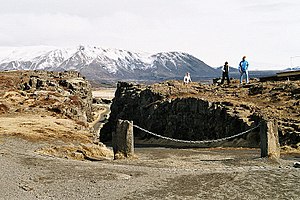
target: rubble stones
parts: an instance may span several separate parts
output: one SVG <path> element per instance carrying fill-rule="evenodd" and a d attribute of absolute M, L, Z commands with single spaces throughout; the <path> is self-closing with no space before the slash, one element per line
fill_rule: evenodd
<path fill-rule="evenodd" d="M 298 168 L 300 168 L 300 162 L 295 162 L 293 166 L 293 167 Z"/>
<path fill-rule="evenodd" d="M 262 85 L 252 85 L 249 89 L 249 95 L 253 95 L 262 94 L 263 93 L 263 89 L 264 89 Z"/>

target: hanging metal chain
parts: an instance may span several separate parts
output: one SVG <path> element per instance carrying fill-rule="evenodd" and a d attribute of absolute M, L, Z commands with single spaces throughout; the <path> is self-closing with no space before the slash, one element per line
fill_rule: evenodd
<path fill-rule="evenodd" d="M 137 125 L 133 125 L 133 127 L 135 127 L 143 131 L 152 135 L 163 139 L 172 141 L 177 142 L 183 143 L 198 144 L 210 143 L 219 142 L 227 140 L 238 137 L 239 136 L 243 135 L 252 131 L 260 126 L 260 124 L 258 124 L 258 125 L 250 129 L 240 133 L 227 137 L 218 139 L 210 140 L 194 141 L 188 140 L 184 140 L 176 139 L 160 135 L 147 130 Z"/>

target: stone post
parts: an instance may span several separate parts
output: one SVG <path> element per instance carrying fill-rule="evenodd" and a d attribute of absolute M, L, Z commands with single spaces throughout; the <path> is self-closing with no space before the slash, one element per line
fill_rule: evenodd
<path fill-rule="evenodd" d="M 276 159 L 280 158 L 280 149 L 278 133 L 278 128 L 277 121 L 275 120 L 267 120 L 263 119 L 261 122 L 260 128 L 261 152 L 261 157 L 266 157 Z"/>
<path fill-rule="evenodd" d="M 123 159 L 127 158 L 134 157 L 134 144 L 133 127 L 133 123 L 132 121 L 124 120 L 117 120 L 116 132 L 113 132 L 112 137 L 112 143 L 114 154 L 114 159 Z"/>

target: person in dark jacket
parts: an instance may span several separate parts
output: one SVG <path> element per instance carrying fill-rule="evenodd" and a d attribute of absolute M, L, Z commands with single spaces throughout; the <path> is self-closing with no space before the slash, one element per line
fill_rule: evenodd
<path fill-rule="evenodd" d="M 227 80 L 227 84 L 230 84 L 229 73 L 229 69 L 228 62 L 226 61 L 223 67 L 222 71 L 223 71 L 221 83 L 222 84 L 223 84 L 226 77 Z"/>

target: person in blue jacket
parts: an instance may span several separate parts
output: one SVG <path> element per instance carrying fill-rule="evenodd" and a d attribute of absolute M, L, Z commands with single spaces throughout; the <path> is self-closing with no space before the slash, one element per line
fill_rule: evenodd
<path fill-rule="evenodd" d="M 249 63 L 245 60 L 246 58 L 246 56 L 243 56 L 242 60 L 239 64 L 240 79 L 240 83 L 241 85 L 243 81 L 243 77 L 245 73 L 246 82 L 248 85 L 249 81 L 249 76 L 248 69 Z"/>

